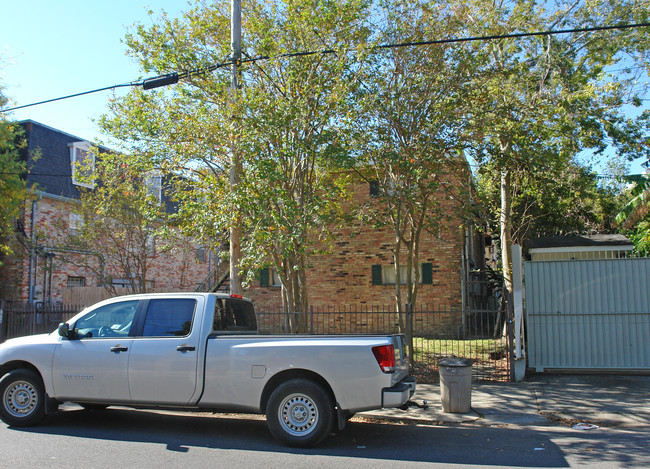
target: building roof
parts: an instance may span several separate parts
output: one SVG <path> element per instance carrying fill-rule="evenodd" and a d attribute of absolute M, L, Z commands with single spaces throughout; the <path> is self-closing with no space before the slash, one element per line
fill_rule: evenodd
<path fill-rule="evenodd" d="M 527 244 L 529 249 L 548 249 L 566 247 L 593 247 L 616 246 L 628 246 L 632 248 L 633 244 L 626 236 L 619 234 L 598 234 L 594 235 L 578 235 L 556 236 L 535 239 L 529 240 Z"/>
<path fill-rule="evenodd" d="M 27 142 L 27 147 L 22 156 L 28 164 L 27 182 L 30 187 L 36 186 L 39 191 L 43 193 L 67 199 L 79 199 L 80 195 L 79 189 L 72 183 L 72 169 L 70 159 L 70 144 L 88 141 L 67 133 L 32 120 L 24 120 L 18 122 L 25 130 L 25 135 Z M 178 204 L 171 200 L 171 178 L 163 175 L 161 191 L 162 201 L 168 214 L 178 211 Z M 106 147 L 97 144 L 100 153 L 113 151 Z"/>
<path fill-rule="evenodd" d="M 35 183 L 40 191 L 57 196 L 69 198 L 79 198 L 79 191 L 72 183 L 72 175 L 70 161 L 70 153 L 69 144 L 84 141 L 80 138 L 52 128 L 31 120 L 26 120 L 18 122 L 25 128 L 25 134 L 27 141 L 27 146 L 25 158 L 28 163 L 29 172 L 27 176 L 28 185 L 33 186 Z"/>

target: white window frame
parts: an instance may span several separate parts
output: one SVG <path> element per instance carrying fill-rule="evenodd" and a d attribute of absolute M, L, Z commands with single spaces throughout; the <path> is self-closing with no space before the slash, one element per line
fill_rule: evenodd
<path fill-rule="evenodd" d="M 85 287 L 86 285 L 86 278 L 82 276 L 72 276 L 68 275 L 66 281 L 66 289 L 68 288 L 81 287 Z"/>
<path fill-rule="evenodd" d="M 276 268 L 270 268 L 269 271 L 269 286 L 276 287 L 282 286 L 279 274 Z"/>
<path fill-rule="evenodd" d="M 74 212 L 69 212 L 69 234 L 74 236 L 78 235 L 81 228 L 83 227 L 84 223 L 82 215 Z"/>
<path fill-rule="evenodd" d="M 147 235 L 146 244 L 146 249 L 147 255 L 151 257 L 155 257 L 156 253 L 156 237 L 154 233 L 150 233 Z"/>
<path fill-rule="evenodd" d="M 92 189 L 94 189 L 95 185 L 94 182 L 90 183 L 79 181 L 76 176 L 77 174 L 79 164 L 86 164 L 84 159 L 91 158 L 90 169 L 91 175 L 94 171 L 95 163 L 95 156 L 90 150 L 91 146 L 89 142 L 84 141 L 69 143 L 70 153 L 70 160 L 72 176 L 72 184 Z M 82 151 L 85 155 L 83 160 L 78 157 Z"/>
<path fill-rule="evenodd" d="M 389 265 L 382 265 L 382 284 L 387 285 L 395 285 L 396 281 L 395 264 Z M 404 285 L 406 284 L 407 265 L 400 265 L 401 277 L 401 284 Z M 422 264 L 420 263 L 418 267 L 419 271 L 419 278 L 418 283 L 421 284 L 422 282 Z M 412 277 L 416 276 L 414 268 L 412 272 Z"/>

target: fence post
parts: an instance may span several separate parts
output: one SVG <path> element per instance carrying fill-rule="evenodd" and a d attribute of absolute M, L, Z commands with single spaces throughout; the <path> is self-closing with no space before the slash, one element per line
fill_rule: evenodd
<path fill-rule="evenodd" d="M 310 305 L 310 310 L 309 315 L 310 313 L 309 320 L 309 331 L 310 335 L 313 335 L 313 316 L 314 310 L 313 305 Z"/>
<path fill-rule="evenodd" d="M 0 343 L 4 342 L 3 341 L 4 333 L 4 304 L 4 300 L 0 300 Z"/>
<path fill-rule="evenodd" d="M 508 292 L 505 296 L 506 306 L 506 321 L 507 343 L 509 370 L 509 381 L 514 381 L 515 354 L 514 353 L 514 318 L 513 299 L 512 292 Z"/>
<path fill-rule="evenodd" d="M 405 306 L 406 318 L 406 331 L 408 347 L 409 351 L 408 355 L 409 363 L 409 370 L 412 371 L 414 362 L 414 345 L 413 334 L 412 313 L 411 309 L 412 305 L 407 303 Z"/>

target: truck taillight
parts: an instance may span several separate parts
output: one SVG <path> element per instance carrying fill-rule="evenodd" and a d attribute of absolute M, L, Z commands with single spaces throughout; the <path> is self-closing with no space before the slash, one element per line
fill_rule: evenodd
<path fill-rule="evenodd" d="M 372 351 L 381 369 L 385 373 L 393 373 L 395 370 L 395 356 L 394 347 L 391 343 L 391 345 L 384 345 L 380 346 L 372 347 Z"/>

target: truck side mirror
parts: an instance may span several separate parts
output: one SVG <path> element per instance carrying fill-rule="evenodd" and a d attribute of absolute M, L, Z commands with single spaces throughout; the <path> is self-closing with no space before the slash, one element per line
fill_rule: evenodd
<path fill-rule="evenodd" d="M 70 329 L 69 328 L 69 324 L 65 323 L 60 323 L 58 327 L 58 334 L 62 337 L 64 337 L 70 339 L 71 337 Z"/>

